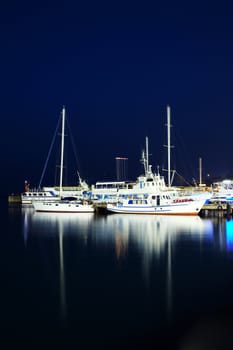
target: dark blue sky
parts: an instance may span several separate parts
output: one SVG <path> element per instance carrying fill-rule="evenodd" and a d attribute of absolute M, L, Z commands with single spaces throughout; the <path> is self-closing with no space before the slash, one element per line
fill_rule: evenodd
<path fill-rule="evenodd" d="M 128 157 L 128 177 L 133 180 L 143 171 L 140 162 L 141 150 L 148 135 L 151 155 L 150 161 L 154 168 L 158 165 L 166 167 L 166 151 L 163 146 L 166 142 L 166 106 L 170 104 L 172 123 L 172 142 L 175 146 L 172 159 L 177 170 L 188 180 L 198 177 L 198 158 L 202 157 L 203 177 L 209 174 L 213 177 L 233 175 L 232 151 L 233 107 L 233 5 L 231 1 L 212 2 L 136 1 L 99 2 L 95 1 L 41 1 L 37 2 L 11 1 L 0 5 L 1 72 L 1 180 L 7 193 L 21 190 L 25 178 L 34 186 L 38 185 L 62 106 L 65 105 L 76 146 L 81 176 L 92 183 L 97 180 L 112 179 L 116 176 L 115 156 Z M 47 178 L 45 185 L 53 184 L 53 178 Z M 74 183 L 76 177 L 73 173 L 70 181 Z"/>

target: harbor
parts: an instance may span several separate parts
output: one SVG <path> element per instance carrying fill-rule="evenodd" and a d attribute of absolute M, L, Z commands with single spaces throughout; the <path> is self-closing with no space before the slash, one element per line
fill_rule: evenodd
<path fill-rule="evenodd" d="M 0 337 L 3 350 L 43 350 L 47 348 L 58 350 L 233 350 L 233 168 L 231 148 L 233 119 L 233 27 L 232 23 L 233 1 L 220 2 L 130 1 L 60 1 L 34 2 L 2 1 L 1 8 L 1 174 L 0 206 L 1 210 L 0 263 L 1 288 L 0 293 Z"/>
<path fill-rule="evenodd" d="M 170 149 L 172 148 L 170 140 L 170 130 L 171 126 L 170 115 L 170 106 L 167 106 L 167 177 L 161 175 L 158 167 L 156 172 L 152 171 L 152 166 L 149 162 L 149 146 L 148 137 L 145 138 L 145 149 L 143 149 L 140 161 L 143 166 L 144 172 L 137 177 L 135 181 L 130 182 L 120 178 L 119 167 L 117 170 L 117 175 L 118 181 L 98 182 L 94 185 L 88 186 L 87 182 L 82 180 L 78 172 L 79 185 L 64 187 L 63 183 L 64 171 L 64 150 L 66 110 L 63 105 L 57 127 L 61 126 L 59 186 L 41 188 L 42 176 L 38 189 L 31 190 L 30 185 L 26 180 L 24 184 L 24 192 L 19 195 L 15 195 L 11 194 L 8 198 L 8 203 L 31 204 L 36 212 L 84 213 L 105 213 L 128 214 L 171 215 L 186 215 L 188 216 L 199 215 L 203 217 L 220 216 L 232 217 L 233 193 L 233 180 L 225 180 L 214 183 L 209 187 L 202 183 L 202 159 L 199 157 L 199 186 L 178 187 L 172 184 L 173 179 L 175 172 L 171 170 L 171 160 Z M 116 157 L 117 161 L 125 161 L 129 158 L 121 157 Z M 43 176 L 46 168 L 43 169 Z"/>

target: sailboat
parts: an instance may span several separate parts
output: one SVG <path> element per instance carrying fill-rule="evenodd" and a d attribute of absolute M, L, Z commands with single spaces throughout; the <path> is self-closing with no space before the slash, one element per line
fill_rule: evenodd
<path fill-rule="evenodd" d="M 94 206 L 87 201 L 83 199 L 78 199 L 75 197 L 65 197 L 62 199 L 63 170 L 64 150 L 65 123 L 65 107 L 63 107 L 62 112 L 62 119 L 61 142 L 61 149 L 60 168 L 60 172 L 59 195 L 60 199 L 52 201 L 32 201 L 32 204 L 36 212 L 50 212 L 71 213 L 75 213 L 94 212 Z"/>
<path fill-rule="evenodd" d="M 88 193 L 90 189 L 86 181 L 82 179 L 78 171 L 77 172 L 78 177 L 78 181 L 77 185 L 66 186 L 62 186 L 62 190 L 59 185 L 55 186 L 45 186 L 41 187 L 41 185 L 47 166 L 50 155 L 55 139 L 56 133 L 57 135 L 58 127 L 61 125 L 62 115 L 60 116 L 58 123 L 49 152 L 40 180 L 39 184 L 37 188 L 31 188 L 29 182 L 25 180 L 24 185 L 24 190 L 20 196 L 21 204 L 31 204 L 36 201 L 56 201 L 61 198 L 68 197 L 75 197 L 80 199 Z M 65 113 L 65 108 L 64 111 Z"/>

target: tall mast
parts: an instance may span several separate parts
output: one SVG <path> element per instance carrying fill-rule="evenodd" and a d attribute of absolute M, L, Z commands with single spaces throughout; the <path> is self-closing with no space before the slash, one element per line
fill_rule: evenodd
<path fill-rule="evenodd" d="M 148 137 L 146 137 L 146 173 L 148 173 L 149 167 L 149 161 L 148 146 Z"/>
<path fill-rule="evenodd" d="M 60 198 L 61 196 L 62 191 L 63 175 L 63 167 L 64 151 L 64 141 L 65 125 L 65 108 L 63 105 L 62 114 L 62 123 L 61 140 L 61 151 L 60 168 L 60 187 L 59 185 L 60 191 Z"/>
<path fill-rule="evenodd" d="M 167 139 L 168 145 L 167 143 L 168 155 L 168 187 L 172 186 L 171 185 L 171 181 L 170 174 L 171 171 L 170 166 L 170 147 L 171 149 L 170 142 L 170 106 L 167 106 Z"/>

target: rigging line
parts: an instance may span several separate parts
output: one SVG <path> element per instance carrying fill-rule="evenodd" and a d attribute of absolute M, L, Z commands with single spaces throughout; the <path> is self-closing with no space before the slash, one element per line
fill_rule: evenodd
<path fill-rule="evenodd" d="M 75 144 L 73 135 L 71 129 L 68 118 L 66 118 L 68 130 L 69 132 L 71 142 L 74 154 L 77 168 L 79 169 L 79 163 L 77 154 L 76 150 L 76 146 Z"/>
<path fill-rule="evenodd" d="M 53 136 L 52 143 L 51 143 L 47 158 L 45 163 L 41 177 L 39 182 L 38 189 L 42 188 L 41 187 L 41 184 L 43 180 L 45 172 L 47 167 L 48 161 L 50 157 L 51 153 L 55 140 L 58 130 L 59 124 L 60 126 L 61 115 L 60 115 L 56 128 L 55 132 Z"/>
<path fill-rule="evenodd" d="M 186 173 L 186 177 L 188 176 L 189 178 L 193 176 L 193 173 L 194 175 L 196 171 L 193 165 L 194 164 L 190 162 L 190 160 L 193 156 L 190 152 L 190 150 L 187 142 L 184 142 L 185 138 L 184 137 L 181 133 L 180 129 L 176 129 L 176 133 L 174 135 L 177 141 L 177 150 L 179 146 L 179 150 L 178 157 L 180 153 L 182 157 L 182 159 L 177 157 L 177 159 L 179 162 L 180 165 L 182 161 L 182 168 Z"/>
<path fill-rule="evenodd" d="M 190 183 L 180 174 L 176 171 L 175 171 L 178 176 L 187 184 L 190 185 Z"/>

